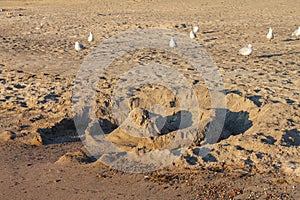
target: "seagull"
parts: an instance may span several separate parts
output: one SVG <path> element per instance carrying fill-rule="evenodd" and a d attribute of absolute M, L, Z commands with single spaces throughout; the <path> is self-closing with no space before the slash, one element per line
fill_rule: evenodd
<path fill-rule="evenodd" d="M 252 45 L 250 44 L 249 43 L 248 47 L 244 47 L 239 50 L 239 54 L 244 55 L 242 56 L 247 56 L 251 54 L 253 50 L 252 49 Z"/>
<path fill-rule="evenodd" d="M 80 51 L 84 49 L 83 45 L 78 42 L 75 42 L 75 49 L 76 51 Z"/>
<path fill-rule="evenodd" d="M 274 36 L 272 28 L 269 28 L 269 31 L 266 37 L 267 37 L 268 40 L 270 40 L 274 39 Z"/>
<path fill-rule="evenodd" d="M 295 30 L 292 34 L 292 36 L 296 36 L 296 37 L 300 36 L 300 25 L 297 30 Z"/>
<path fill-rule="evenodd" d="M 199 31 L 199 26 L 194 26 L 193 28 L 193 32 L 196 33 Z"/>
<path fill-rule="evenodd" d="M 173 48 L 176 47 L 177 47 L 176 41 L 175 41 L 172 37 L 169 43 L 169 46 Z"/>
<path fill-rule="evenodd" d="M 192 31 L 191 31 L 189 35 L 191 39 L 195 39 L 197 37 L 195 33 Z"/>
<path fill-rule="evenodd" d="M 90 42 L 94 41 L 94 37 L 92 32 L 91 31 L 88 38 L 88 42 Z"/>

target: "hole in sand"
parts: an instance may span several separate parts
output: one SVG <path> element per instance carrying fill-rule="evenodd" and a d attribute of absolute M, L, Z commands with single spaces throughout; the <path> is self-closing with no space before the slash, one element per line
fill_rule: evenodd
<path fill-rule="evenodd" d="M 227 110 L 227 112 L 223 130 L 221 135 L 219 141 L 229 138 L 232 135 L 237 135 L 242 134 L 252 127 L 252 125 L 253 125 L 251 120 L 249 120 L 249 113 L 245 111 L 235 112 L 233 112 L 229 110 Z"/>
<path fill-rule="evenodd" d="M 64 119 L 50 128 L 42 128 L 38 129 L 38 132 L 41 136 L 43 140 L 43 144 L 45 145 L 54 144 L 59 144 L 67 142 L 79 142 L 80 140 L 78 137 L 73 119 L 67 118 L 65 119 Z"/>

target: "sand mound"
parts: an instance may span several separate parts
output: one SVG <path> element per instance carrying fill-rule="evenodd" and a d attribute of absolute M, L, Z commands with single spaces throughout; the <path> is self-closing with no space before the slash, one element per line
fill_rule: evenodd
<path fill-rule="evenodd" d="M 84 152 L 82 151 L 79 151 L 75 152 L 71 152 L 67 153 L 58 159 L 55 163 L 58 164 L 71 164 L 69 163 L 76 164 L 84 164 L 89 163 L 93 160 Z"/>
<path fill-rule="evenodd" d="M 198 153 L 205 138 L 205 129 L 218 111 L 210 109 L 211 101 L 209 94 L 203 83 L 199 77 L 195 77 L 192 81 L 200 107 L 199 114 L 201 123 L 191 148 L 187 161 L 194 166 L 225 169 L 245 168 L 253 170 L 265 171 L 281 169 L 286 172 L 298 174 L 299 136 L 299 129 L 297 125 L 300 119 L 296 102 L 288 104 L 269 89 L 262 89 L 259 91 L 275 97 L 258 98 L 254 95 L 243 95 L 235 90 L 226 92 L 227 106 L 226 112 L 227 114 L 223 130 L 217 144 L 212 144 L 212 150 L 207 157 L 202 158 Z M 70 80 L 56 75 L 42 74 L 34 75 L 21 71 L 11 71 L 3 69 L 0 74 L 0 78 L 7 89 L 5 93 L 1 93 L 1 113 L 2 131 L 1 138 L 5 141 L 13 140 L 36 146 L 80 141 L 72 117 L 71 108 L 71 87 Z M 135 92 L 129 99 L 128 104 L 130 120 L 120 126 L 119 121 L 114 119 L 112 110 L 111 95 L 113 88 L 111 82 L 116 83 L 117 79 L 108 77 L 100 80 L 99 85 L 107 88 L 99 93 L 96 116 L 108 139 L 123 150 L 139 153 L 160 149 L 168 145 L 175 132 L 188 128 L 189 124 L 185 127 L 178 127 L 178 123 L 182 121 L 177 116 L 185 113 L 188 120 L 190 114 L 180 109 L 180 103 L 174 93 L 159 85 L 146 85 Z M 138 130 L 148 130 L 143 132 Z"/>
<path fill-rule="evenodd" d="M 291 136 L 287 136 L 282 131 L 271 127 L 276 127 L 275 124 L 281 124 L 280 120 L 290 117 L 287 110 L 293 111 L 283 104 L 276 104 L 259 107 L 252 101 L 236 94 L 227 94 L 227 100 L 228 110 L 222 136 L 219 142 L 210 146 L 212 150 L 204 157 L 199 157 L 201 154 L 201 148 L 195 147 L 186 158 L 187 162 L 196 165 L 200 164 L 200 166 L 216 170 L 224 170 L 235 171 L 241 169 L 245 170 L 249 173 L 252 171 L 269 172 L 278 169 L 282 169 L 287 172 L 288 171 L 299 176 L 298 168 L 299 162 L 296 155 L 299 153 L 298 136 L 296 130 L 287 133 Z M 289 157 L 289 161 L 285 160 Z M 282 112 L 284 109 L 284 115 Z M 285 145 L 284 140 L 287 144 Z"/>
<path fill-rule="evenodd" d="M 3 131 L 5 132 L 1 132 L 0 135 L 0 141 L 9 142 L 7 141 L 13 140 L 16 136 L 14 132 L 10 131 Z"/>

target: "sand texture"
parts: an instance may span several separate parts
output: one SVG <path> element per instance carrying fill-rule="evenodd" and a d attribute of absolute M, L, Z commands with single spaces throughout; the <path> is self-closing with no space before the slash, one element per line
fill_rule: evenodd
<path fill-rule="evenodd" d="M 300 25 L 299 16 L 300 0 L 285 1 L 249 0 L 239 2 L 232 0 L 202 1 L 190 0 L 128 0 L 124 1 L 110 0 L 79 0 L 73 1 L 55 0 L 17 1 L 0 1 L 0 164 L 1 168 L 0 185 L 0 199 L 59 199 L 65 197 L 69 199 L 275 199 L 300 199 L 300 37 L 290 36 Z M 224 88 L 215 95 L 223 96 L 226 101 L 226 107 L 214 108 L 212 96 L 203 76 L 188 62 L 179 56 L 159 49 L 145 49 L 127 53 L 110 64 L 95 84 L 94 114 L 87 113 L 91 120 L 81 130 L 74 121 L 77 115 L 84 116 L 77 110 L 73 111 L 72 106 L 84 106 L 83 101 L 76 102 L 72 90 L 86 80 L 88 76 L 78 82 L 77 78 L 85 58 L 107 39 L 129 30 L 145 30 L 149 28 L 169 29 L 188 36 L 194 25 L 201 27 L 194 40 L 205 49 L 222 78 Z M 106 139 L 123 151 L 133 155 L 142 155 L 165 148 L 174 149 L 187 145 L 187 150 L 175 161 L 164 160 L 159 164 L 168 165 L 160 169 L 143 173 L 128 173 L 108 165 L 112 158 L 94 154 L 84 145 L 90 141 L 102 140 L 94 131 L 94 121 L 102 126 Z M 168 85 L 189 83 L 192 87 L 198 106 L 194 107 L 188 104 L 190 93 L 181 93 L 189 90 L 184 86 L 173 92 L 160 84 L 144 84 L 139 90 L 133 87 L 125 105 L 129 109 L 125 111 L 115 100 L 122 94 L 126 95 L 126 79 L 120 75 L 133 73 L 143 81 L 143 74 L 138 66 L 152 63 L 167 66 L 180 72 L 179 76 L 170 75 L 167 71 L 159 70 L 156 75 Z M 226 113 L 224 125 L 220 132 L 218 140 L 209 145 L 211 152 L 201 157 L 202 147 L 210 138 L 205 137 L 207 128 L 220 113 Z M 238 51 L 249 44 L 253 44 L 253 53 L 248 56 L 239 55 Z M 73 46 L 77 40 L 85 47 L 82 51 L 76 51 Z M 269 41 L 266 36 L 271 26 L 275 37 Z M 86 41 L 91 31 L 94 35 L 94 42 Z M 179 131 L 182 140 L 176 138 Z"/>

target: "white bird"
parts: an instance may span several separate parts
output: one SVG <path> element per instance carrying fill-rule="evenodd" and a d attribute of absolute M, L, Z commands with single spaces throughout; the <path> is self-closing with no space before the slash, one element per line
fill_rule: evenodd
<path fill-rule="evenodd" d="M 248 47 L 244 47 L 239 50 L 239 54 L 244 55 L 242 56 L 247 56 L 251 54 L 253 50 L 252 47 L 251 43 L 250 45 L 249 43 Z"/>
<path fill-rule="evenodd" d="M 272 28 L 269 28 L 269 31 L 266 37 L 267 37 L 268 40 L 274 39 L 274 36 Z"/>
<path fill-rule="evenodd" d="M 92 32 L 91 31 L 88 38 L 88 42 L 90 42 L 94 41 L 94 37 Z"/>
<path fill-rule="evenodd" d="M 192 31 L 191 31 L 189 35 L 191 39 L 195 39 L 197 37 L 195 33 Z"/>
<path fill-rule="evenodd" d="M 75 49 L 76 51 L 80 51 L 84 49 L 84 46 L 78 42 L 75 42 Z"/>
<path fill-rule="evenodd" d="M 169 43 L 169 46 L 173 48 L 176 47 L 177 47 L 176 41 L 175 41 L 172 37 Z"/>
<path fill-rule="evenodd" d="M 296 37 L 300 36 L 300 25 L 297 30 L 295 30 L 292 34 L 292 36 L 296 36 Z"/>
<path fill-rule="evenodd" d="M 194 26 L 193 28 L 193 32 L 196 33 L 199 31 L 199 26 Z"/>

